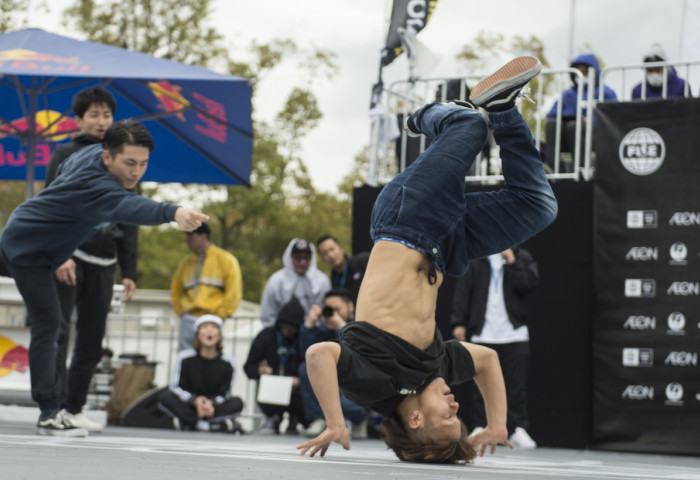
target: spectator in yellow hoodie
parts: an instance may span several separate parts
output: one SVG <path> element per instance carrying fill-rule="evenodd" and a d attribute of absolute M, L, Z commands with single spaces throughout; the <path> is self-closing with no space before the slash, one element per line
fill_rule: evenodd
<path fill-rule="evenodd" d="M 194 324 L 199 317 L 208 313 L 224 319 L 234 313 L 242 297 L 242 278 L 238 260 L 230 253 L 211 243 L 209 226 L 203 222 L 200 228 L 186 234 L 186 243 L 193 253 L 185 257 L 180 263 L 171 281 L 171 301 L 174 311 L 180 318 L 178 350 L 189 348 L 193 344 L 195 333 Z"/>

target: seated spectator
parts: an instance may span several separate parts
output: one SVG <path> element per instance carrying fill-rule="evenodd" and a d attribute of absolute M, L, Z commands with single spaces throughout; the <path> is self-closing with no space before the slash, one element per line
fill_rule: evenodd
<path fill-rule="evenodd" d="M 559 173 L 566 173 L 573 172 L 573 152 L 575 152 L 576 118 L 578 95 L 578 75 L 571 74 L 572 85 L 569 89 L 563 92 L 561 98 L 561 116 L 562 120 L 560 152 L 571 153 L 560 157 Z M 588 88 L 586 84 L 590 67 L 595 70 L 595 84 L 593 92 L 594 99 L 599 99 L 600 68 L 598 60 L 594 54 L 581 54 L 571 62 L 571 67 L 580 70 L 583 75 L 583 84 L 582 101 L 588 101 Z M 547 116 L 546 129 L 546 139 L 545 162 L 554 171 L 556 136 L 556 128 L 558 100 L 550 110 Z M 608 86 L 603 86 L 604 92 L 604 101 L 617 101 L 617 97 L 614 91 Z M 587 111 L 583 107 L 580 137 L 583 145 L 584 127 L 587 121 Z"/>
<path fill-rule="evenodd" d="M 645 69 L 645 87 L 641 82 L 634 87 L 632 91 L 632 99 L 642 99 L 644 94 L 645 99 L 663 98 L 664 68 L 660 66 L 658 67 L 649 67 Z M 667 67 L 666 84 L 666 94 L 665 98 L 692 96 L 690 89 L 685 80 L 679 77 L 674 67 Z M 661 62 L 667 62 L 667 55 L 659 43 L 654 43 L 645 55 L 643 59 L 644 63 Z"/>
<path fill-rule="evenodd" d="M 279 312 L 275 325 L 263 329 L 253 341 L 244 369 L 249 379 L 258 380 L 261 375 L 277 375 L 293 377 L 293 388 L 289 405 L 283 406 L 264 403 L 257 403 L 267 418 L 261 433 L 280 433 L 279 428 L 284 412 L 288 412 L 290 417 L 287 433 L 295 433 L 299 423 L 305 424 L 302 407 L 302 401 L 299 389 L 299 380 L 297 376 L 297 370 L 302 358 L 299 346 L 299 330 L 304 321 L 305 310 L 295 296 L 285 304 Z"/>
<path fill-rule="evenodd" d="M 240 398 L 232 396 L 235 369 L 234 360 L 223 352 L 222 333 L 223 321 L 215 315 L 206 314 L 197 319 L 194 326 L 196 334 L 193 347 L 179 352 L 172 374 L 169 389 L 162 392 L 159 398 L 159 407 L 172 418 L 174 427 L 179 430 L 219 431 L 226 432 L 242 432 L 241 427 L 234 419 L 239 415 L 244 405 Z"/>
<path fill-rule="evenodd" d="M 333 341 L 339 339 L 339 331 L 345 324 L 354 320 L 354 313 L 355 309 L 353 293 L 347 289 L 337 288 L 326 292 L 323 309 L 320 305 L 313 305 L 310 310 L 300 334 L 300 342 L 302 357 L 308 347 L 316 343 L 327 341 Z M 309 425 L 304 432 L 304 436 L 315 437 L 319 435 L 326 429 L 326 425 L 323 414 L 308 377 L 305 361 L 299 367 L 300 392 L 302 397 L 304 414 Z M 340 398 L 342 411 L 345 419 L 351 423 L 351 436 L 355 439 L 362 439 L 367 438 L 367 420 L 368 410 L 349 401 L 341 393 Z"/>

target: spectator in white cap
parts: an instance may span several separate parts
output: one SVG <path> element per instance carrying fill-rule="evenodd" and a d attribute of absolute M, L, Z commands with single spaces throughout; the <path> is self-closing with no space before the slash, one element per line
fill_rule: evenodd
<path fill-rule="evenodd" d="M 683 78 L 679 77 L 674 67 L 670 66 L 656 66 L 645 68 L 645 79 L 644 83 L 640 82 L 632 89 L 632 99 L 652 99 L 682 97 L 691 97 L 690 87 Z M 650 63 L 667 62 L 668 58 L 662 46 L 658 43 L 654 43 L 644 55 L 643 59 L 644 63 Z M 664 97 L 664 82 L 666 89 L 666 93 Z"/>
<path fill-rule="evenodd" d="M 239 415 L 243 407 L 243 403 L 241 399 L 232 395 L 235 372 L 235 364 L 233 358 L 223 353 L 222 319 L 214 315 L 206 314 L 197 319 L 194 325 L 196 334 L 193 347 L 179 352 L 171 377 L 169 389 L 162 392 L 159 397 L 159 407 L 173 419 L 174 429 L 231 432 L 241 432 L 241 427 L 234 419 Z"/>
<path fill-rule="evenodd" d="M 304 317 L 308 314 L 310 307 L 315 304 L 323 304 L 325 294 L 331 287 L 328 277 L 317 268 L 317 260 L 314 245 L 303 238 L 293 238 L 287 247 L 283 255 L 282 260 L 284 267 L 273 274 L 269 279 L 264 289 L 261 301 L 261 321 L 264 327 L 274 326 L 282 307 L 294 297 L 298 299 L 304 310 Z"/>

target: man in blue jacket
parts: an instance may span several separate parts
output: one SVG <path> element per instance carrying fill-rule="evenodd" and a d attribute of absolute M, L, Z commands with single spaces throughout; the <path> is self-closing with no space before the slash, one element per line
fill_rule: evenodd
<path fill-rule="evenodd" d="M 573 153 L 575 149 L 576 119 L 578 100 L 578 76 L 571 73 L 572 86 L 561 94 L 561 118 L 562 118 L 560 151 Z M 586 53 L 578 56 L 572 61 L 570 66 L 579 70 L 583 75 L 583 84 L 582 101 L 588 101 L 588 87 L 587 82 L 589 69 L 595 69 L 593 96 L 595 101 L 599 98 L 600 80 L 601 69 L 598 60 L 594 54 Z M 556 124 L 558 105 L 557 100 L 548 113 L 546 127 L 546 150 L 545 161 L 550 167 L 554 168 Z M 617 97 L 614 91 L 608 86 L 603 86 L 604 94 L 604 101 L 617 101 Z M 573 172 L 573 166 L 569 161 L 560 163 L 559 172 Z M 583 133 L 583 127 L 587 121 L 588 111 L 582 105 L 582 114 L 581 133 Z"/>
<path fill-rule="evenodd" d="M 154 201 L 131 192 L 146 171 L 150 152 L 154 149 L 152 138 L 144 126 L 134 121 L 123 121 L 112 124 L 105 133 L 102 145 L 93 145 L 81 149 L 62 164 L 56 179 L 35 197 L 22 203 L 13 211 L 0 237 L 0 260 L 12 276 L 25 303 L 30 321 L 30 339 L 29 357 L 32 397 L 42 411 L 37 425 L 39 434 L 65 436 L 87 436 L 87 431 L 76 426 L 64 410 L 60 410 L 62 385 L 56 369 L 58 348 L 58 338 L 62 315 L 54 275 L 55 270 L 71 256 L 77 247 L 105 223 L 111 222 L 140 225 L 155 225 L 175 221 L 183 231 L 195 230 L 208 216 L 189 208 Z"/>

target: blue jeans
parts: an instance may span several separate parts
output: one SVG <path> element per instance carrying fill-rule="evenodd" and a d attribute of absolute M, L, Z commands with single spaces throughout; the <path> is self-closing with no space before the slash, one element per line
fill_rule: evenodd
<path fill-rule="evenodd" d="M 370 233 L 374 241 L 384 238 L 399 241 L 424 254 L 431 260 L 431 265 L 444 273 L 459 277 L 464 274 L 470 260 L 494 254 L 520 244 L 550 224 L 557 215 L 557 202 L 544 173 L 542 162 L 533 142 L 531 133 L 517 108 L 489 114 L 496 142 L 500 147 L 505 188 L 491 192 L 465 193 L 465 175 L 487 139 L 487 122 L 479 111 L 451 104 L 434 103 L 425 106 L 414 115 L 415 126 L 433 142 L 411 166 L 391 180 L 384 188 L 377 199 L 372 214 Z"/>
<path fill-rule="evenodd" d="M 298 367 L 299 388 L 302 398 L 302 404 L 306 421 L 310 423 L 318 419 L 323 419 L 324 417 L 321 407 L 314 393 L 309 379 L 305 362 Z M 345 419 L 354 424 L 359 424 L 367 417 L 368 410 L 351 402 L 340 393 L 340 398 L 341 408 Z"/>

